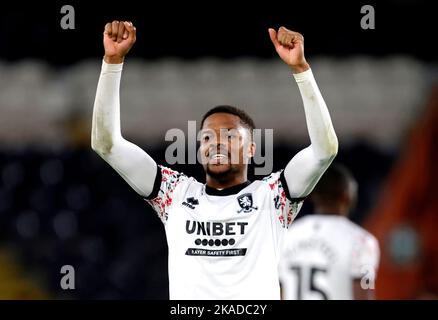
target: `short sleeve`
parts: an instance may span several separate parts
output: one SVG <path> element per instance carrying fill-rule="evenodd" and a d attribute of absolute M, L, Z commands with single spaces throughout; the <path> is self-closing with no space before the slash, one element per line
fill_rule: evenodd
<path fill-rule="evenodd" d="M 286 182 L 284 177 L 283 170 L 281 170 L 270 175 L 263 179 L 264 182 L 268 184 L 271 195 L 271 204 L 272 208 L 277 220 L 283 228 L 289 228 L 302 206 L 305 198 L 294 198 L 290 197 Z"/>
<path fill-rule="evenodd" d="M 168 218 L 168 209 L 173 203 L 178 202 L 176 189 L 181 183 L 187 179 L 187 176 L 179 172 L 160 165 L 156 166 L 158 168 L 152 192 L 149 196 L 145 198 L 146 202 L 150 204 L 161 220 L 165 224 Z"/>
<path fill-rule="evenodd" d="M 372 272 L 374 275 L 377 271 L 378 266 L 380 257 L 379 245 L 377 239 L 373 236 L 369 234 L 362 234 L 359 238 L 354 245 L 353 248 L 350 273 L 352 278 L 357 279 L 362 278 L 366 274 Z"/>

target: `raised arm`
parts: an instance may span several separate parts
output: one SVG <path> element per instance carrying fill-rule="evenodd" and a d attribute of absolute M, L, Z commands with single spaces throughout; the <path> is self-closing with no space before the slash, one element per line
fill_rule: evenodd
<path fill-rule="evenodd" d="M 104 34 L 104 42 L 105 54 L 96 94 L 93 111 L 91 145 L 93 150 L 97 152 L 103 159 L 113 167 L 134 190 L 142 196 L 147 197 L 152 191 L 157 171 L 157 166 L 154 160 L 143 150 L 122 137 L 120 126 L 120 100 L 119 95 L 121 75 L 125 56 L 136 41 L 136 30 L 131 22 L 123 22 L 115 21 L 106 24 Z"/>
<path fill-rule="evenodd" d="M 311 142 L 310 146 L 302 150 L 293 157 L 284 170 L 284 175 L 289 191 L 290 196 L 294 198 L 306 197 L 312 190 L 322 175 L 331 163 L 336 155 L 338 150 L 338 142 L 326 104 L 319 90 L 309 65 L 306 60 L 304 54 L 304 39 L 302 35 L 282 27 L 277 32 L 273 29 L 269 29 L 269 34 L 277 52 L 281 58 L 292 70 L 295 79 L 298 85 L 303 101 L 307 126 Z"/>

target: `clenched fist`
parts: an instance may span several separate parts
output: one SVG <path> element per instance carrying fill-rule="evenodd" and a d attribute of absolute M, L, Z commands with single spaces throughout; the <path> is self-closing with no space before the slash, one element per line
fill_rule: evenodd
<path fill-rule="evenodd" d="M 277 52 L 280 57 L 285 63 L 291 67 L 294 73 L 298 73 L 303 72 L 310 68 L 305 58 L 304 53 L 304 38 L 300 33 L 289 30 L 284 27 L 280 27 L 277 33 L 273 28 L 269 28 L 269 34 L 272 42 Z"/>
<path fill-rule="evenodd" d="M 134 44 L 136 40 L 136 29 L 131 22 L 125 21 L 115 21 L 105 24 L 103 44 L 104 43 L 105 54 L 104 58 L 105 62 L 114 64 L 123 62 L 125 56 L 129 51 Z"/>

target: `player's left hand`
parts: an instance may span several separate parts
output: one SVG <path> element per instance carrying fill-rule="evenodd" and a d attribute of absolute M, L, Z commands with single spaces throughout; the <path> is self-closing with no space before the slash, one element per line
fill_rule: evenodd
<path fill-rule="evenodd" d="M 271 40 L 277 52 L 280 57 L 285 63 L 291 67 L 294 73 L 298 73 L 303 72 L 310 68 L 310 67 L 305 58 L 304 53 L 304 37 L 300 33 L 289 30 L 284 27 L 279 27 L 278 32 L 271 28 L 268 29 Z"/>

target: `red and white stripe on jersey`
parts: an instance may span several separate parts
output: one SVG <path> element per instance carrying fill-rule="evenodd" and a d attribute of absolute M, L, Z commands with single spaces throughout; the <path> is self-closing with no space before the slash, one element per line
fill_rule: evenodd
<path fill-rule="evenodd" d="M 159 191 L 157 196 L 151 199 L 145 199 L 151 205 L 164 224 L 168 218 L 168 214 L 167 210 L 172 204 L 173 200 L 173 196 L 175 189 L 179 183 L 187 179 L 187 176 L 181 173 L 166 167 L 158 165 L 157 169 L 159 169 L 161 173 L 161 182 Z"/>
<path fill-rule="evenodd" d="M 273 193 L 273 204 L 276 210 L 278 219 L 283 228 L 287 228 L 290 226 L 298 213 L 303 203 L 304 199 L 297 199 L 297 201 L 291 201 L 287 196 L 286 190 L 283 185 L 281 177 L 282 169 L 264 178 L 263 181 L 267 182 L 270 188 Z"/>

